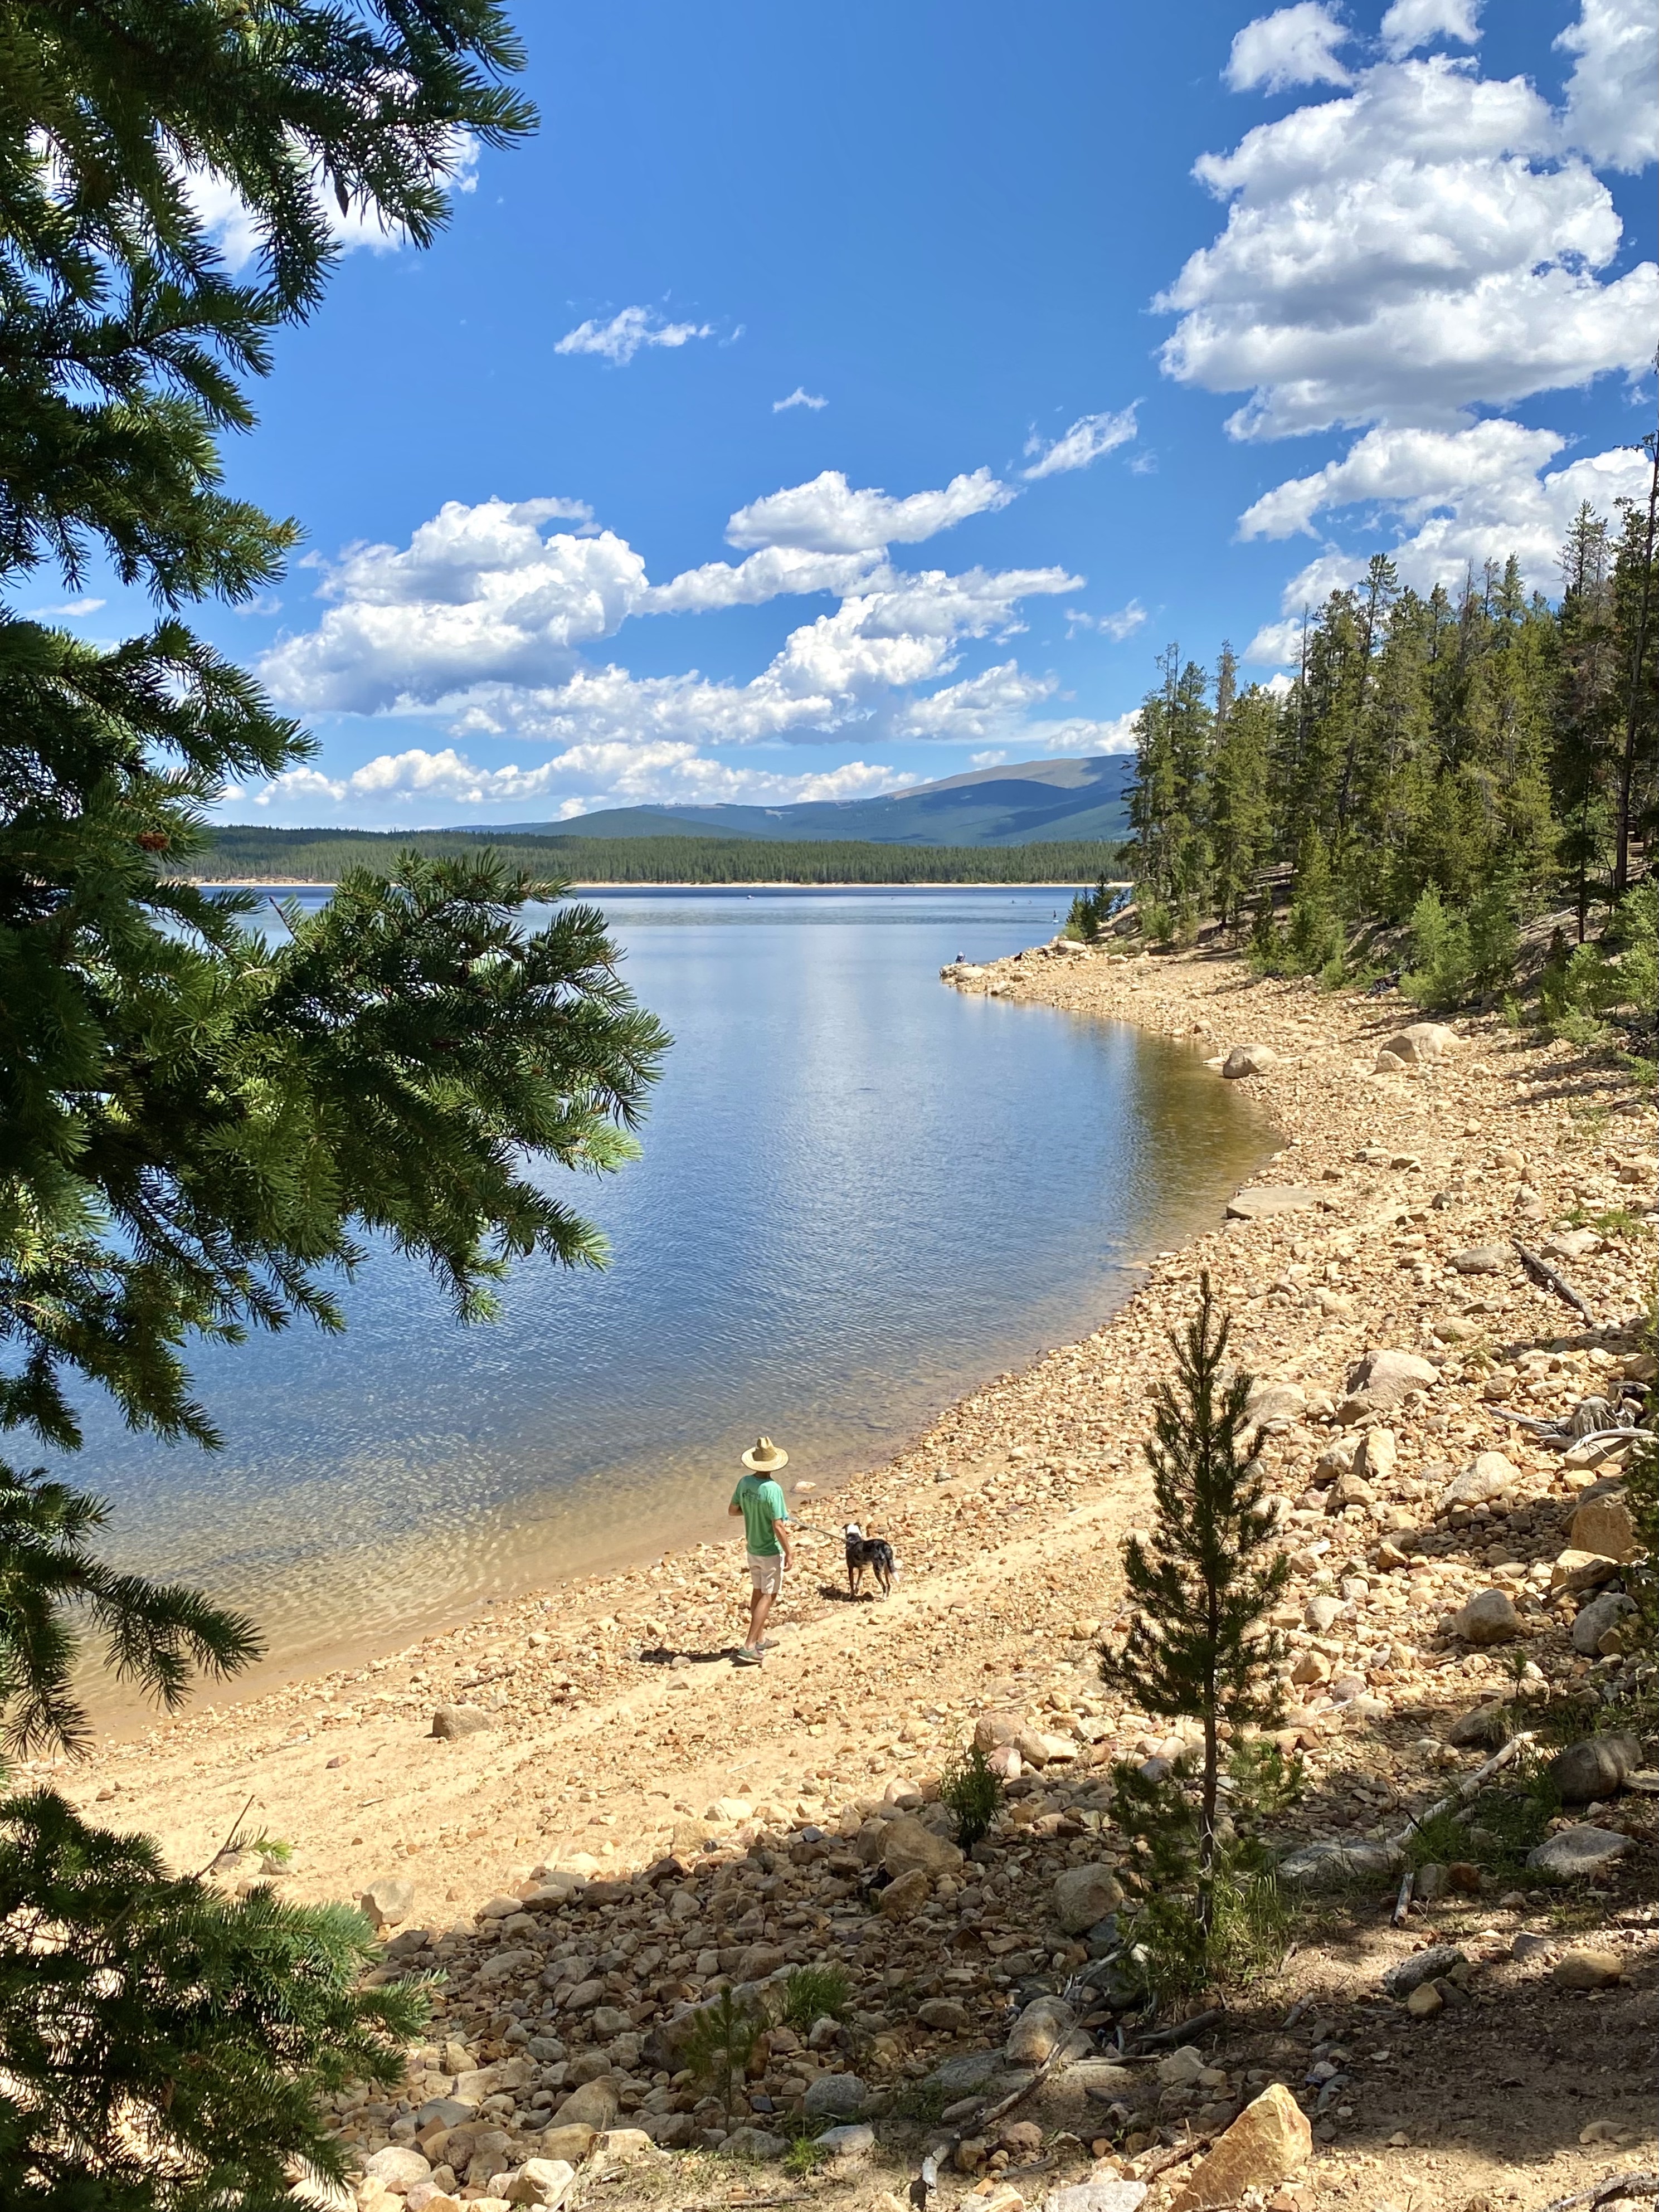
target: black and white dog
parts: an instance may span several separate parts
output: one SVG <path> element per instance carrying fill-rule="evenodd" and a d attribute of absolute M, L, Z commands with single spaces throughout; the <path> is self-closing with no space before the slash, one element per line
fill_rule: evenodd
<path fill-rule="evenodd" d="M 899 1577 L 900 1568 L 890 1542 L 878 1537 L 866 1537 L 857 1523 L 848 1523 L 844 1532 L 849 1594 L 855 1600 L 859 1595 L 860 1578 L 866 1567 L 871 1571 L 884 1598 L 890 1595 L 893 1583 Z"/>

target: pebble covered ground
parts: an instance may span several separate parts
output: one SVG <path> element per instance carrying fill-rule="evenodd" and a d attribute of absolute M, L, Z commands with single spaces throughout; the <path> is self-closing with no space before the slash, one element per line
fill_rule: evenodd
<path fill-rule="evenodd" d="M 1401 1830 L 1522 1731 L 1550 1749 L 1589 1736 L 1650 1656 L 1622 1649 L 1629 1524 L 1607 1446 L 1549 1450 L 1535 1428 L 1652 1374 L 1638 1338 L 1654 1271 L 1653 1109 L 1616 1063 L 1478 1017 L 1389 1052 L 1411 1008 L 1249 978 L 1232 959 L 1035 951 L 947 982 L 1181 1036 L 1262 1097 L 1285 1148 L 1210 1232 L 1149 1262 L 1140 1288 L 1091 1336 L 989 1384 L 835 1498 L 796 1494 L 803 1549 L 763 1669 L 732 1667 L 744 1595 L 737 1548 L 716 1546 L 511 1601 L 375 1663 L 158 1727 L 51 1778 L 102 1818 L 159 1835 L 172 1858 L 235 1887 L 268 1875 L 222 1845 L 242 1814 L 295 1846 L 279 1882 L 297 1897 L 364 1896 L 386 1923 L 389 1974 L 442 1970 L 430 2035 L 395 2101 L 347 2100 L 338 2126 L 365 2160 L 364 2212 L 447 2212 L 457 2203 L 896 2205 L 930 2145 L 944 2161 L 935 2203 L 1009 2212 L 1092 2185 L 1100 2212 L 1193 2197 L 1194 2144 L 1245 2142 L 1286 2085 L 1312 2151 L 1233 2182 L 1278 2212 L 1533 2207 L 1653 2158 L 1655 1746 L 1602 1733 L 1539 1848 L 1555 1859 L 1499 1882 L 1467 1861 L 1425 1868 L 1403 1925 L 1394 1925 Z M 1278 1622 L 1288 1641 L 1283 1745 L 1306 1762 L 1308 1792 L 1279 1824 L 1297 1912 L 1291 1957 L 1204 2030 L 1123 2063 L 1102 2053 L 1110 1990 L 1089 1983 L 1091 1936 L 1136 1861 L 1108 1816 L 1112 1760 L 1179 1758 L 1181 1741 L 1102 1687 L 1096 1648 L 1125 1625 L 1119 1546 L 1150 1500 L 1141 1455 L 1151 1392 L 1206 1268 L 1234 1322 L 1236 1354 L 1260 1379 L 1261 1446 L 1294 1577 Z M 686 2069 L 688 2023 L 726 1982 L 744 1986 L 769 2023 L 727 2108 Z M 998 1829 L 964 1862 L 935 1797 L 941 1766 L 976 1730 L 1013 1777 Z M 890 1601 L 847 1600 L 838 1527 L 849 1516 L 893 1541 L 904 1572 Z M 843 2020 L 783 2017 L 790 1970 L 832 1961 L 848 1978 Z M 845 2130 L 810 2178 L 776 2163 L 804 2119 Z M 1030 2080 L 1047 2020 L 1055 2069 L 988 2130 L 976 2115 Z M 1588 1315 L 1528 1274 L 1516 1239 L 1577 1293 Z"/>

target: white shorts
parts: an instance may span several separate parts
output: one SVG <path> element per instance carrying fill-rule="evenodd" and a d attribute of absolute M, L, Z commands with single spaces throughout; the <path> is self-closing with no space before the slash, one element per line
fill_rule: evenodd
<path fill-rule="evenodd" d="M 775 1597 L 781 1591 L 785 1564 L 784 1555 L 779 1553 L 765 1556 L 748 1554 L 747 1559 L 754 1592 Z"/>

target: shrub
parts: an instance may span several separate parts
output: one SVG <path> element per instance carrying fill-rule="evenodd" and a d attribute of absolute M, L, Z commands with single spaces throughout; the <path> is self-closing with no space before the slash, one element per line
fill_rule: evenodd
<path fill-rule="evenodd" d="M 971 1741 L 966 1749 L 947 1765 L 939 1784 L 939 1800 L 951 1810 L 956 1823 L 957 1840 L 963 1850 L 969 1850 L 989 1832 L 1003 1802 L 1005 1791 L 1002 1778 L 994 1771 L 979 1744 Z"/>
<path fill-rule="evenodd" d="M 791 1972 L 786 1984 L 783 2018 L 790 2027 L 804 2033 L 821 2017 L 844 2018 L 849 2005 L 851 1990 L 848 1976 L 839 1966 L 800 1966 Z"/>
<path fill-rule="evenodd" d="M 1446 911 L 1437 890 L 1431 884 L 1420 894 L 1408 925 L 1412 947 L 1412 964 L 1400 981 L 1402 994 L 1426 1012 L 1448 1011 L 1466 997 L 1474 977 L 1474 963 L 1468 923 Z"/>
<path fill-rule="evenodd" d="M 1092 891 L 1081 891 L 1074 896 L 1062 934 L 1067 938 L 1092 945 L 1097 942 L 1106 931 L 1117 902 L 1118 894 L 1102 876 Z"/>
<path fill-rule="evenodd" d="M 743 2076 L 762 2026 L 758 2015 L 727 1986 L 714 2002 L 700 2011 L 685 2043 L 684 2054 L 686 2065 L 696 2081 L 717 2097 L 727 2112 L 732 2109 L 736 2082 Z"/>

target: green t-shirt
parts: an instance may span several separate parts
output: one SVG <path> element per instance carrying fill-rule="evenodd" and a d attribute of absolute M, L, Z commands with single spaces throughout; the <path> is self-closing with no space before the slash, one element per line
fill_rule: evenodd
<path fill-rule="evenodd" d="M 775 1534 L 774 1522 L 789 1518 L 784 1495 L 776 1482 L 747 1473 L 740 1480 L 731 1501 L 739 1508 L 745 1525 L 747 1553 L 757 1557 L 778 1556 L 782 1548 Z"/>

